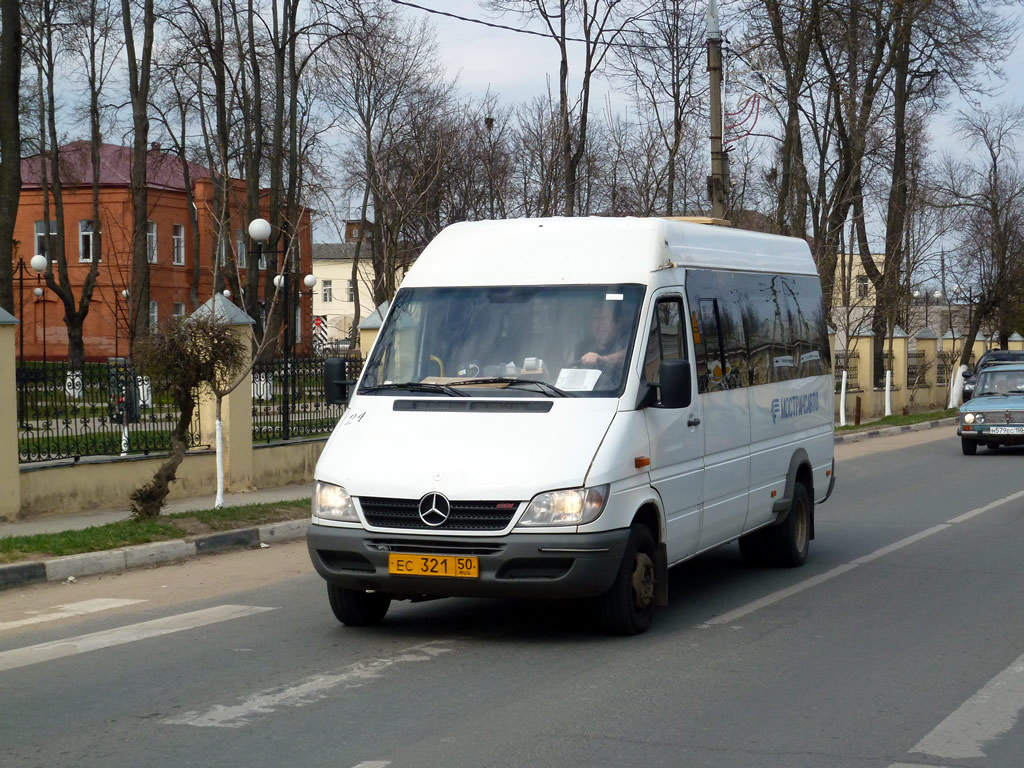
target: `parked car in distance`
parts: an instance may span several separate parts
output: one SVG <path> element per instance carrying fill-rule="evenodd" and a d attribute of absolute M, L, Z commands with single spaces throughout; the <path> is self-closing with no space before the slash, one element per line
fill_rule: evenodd
<path fill-rule="evenodd" d="M 980 444 L 984 444 L 990 449 L 996 449 L 1003 445 L 1024 445 L 1024 363 L 1002 363 L 989 366 L 979 373 L 974 396 L 971 401 L 961 406 L 958 429 L 963 455 L 975 455 Z"/>
<path fill-rule="evenodd" d="M 964 372 L 965 380 L 963 395 L 963 402 L 970 400 L 974 393 L 978 374 L 987 367 L 994 365 L 999 365 L 1007 363 L 1024 363 L 1024 350 L 1003 350 L 999 349 L 986 351 L 978 361 L 973 370 Z"/>

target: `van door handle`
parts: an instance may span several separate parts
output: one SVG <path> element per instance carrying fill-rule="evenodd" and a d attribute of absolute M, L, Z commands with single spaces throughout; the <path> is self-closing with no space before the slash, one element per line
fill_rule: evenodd
<path fill-rule="evenodd" d="M 689 417 L 687 423 L 687 427 L 694 427 L 700 425 L 701 421 L 700 418 L 694 417 Z"/>

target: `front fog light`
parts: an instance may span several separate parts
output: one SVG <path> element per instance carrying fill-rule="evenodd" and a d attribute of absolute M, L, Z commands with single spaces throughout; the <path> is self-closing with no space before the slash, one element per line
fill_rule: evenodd
<path fill-rule="evenodd" d="M 968 413 L 964 415 L 964 423 L 969 424 L 973 424 L 975 421 L 975 417 L 973 413 Z"/>
<path fill-rule="evenodd" d="M 318 481 L 315 486 L 312 502 L 312 513 L 314 517 L 332 520 L 350 522 L 360 522 L 351 498 L 343 487 Z"/>
<path fill-rule="evenodd" d="M 591 522 L 597 518 L 603 510 L 608 497 L 608 485 L 588 489 L 583 488 L 555 491 L 540 494 L 531 501 L 519 524 L 525 526 L 579 525 Z"/>

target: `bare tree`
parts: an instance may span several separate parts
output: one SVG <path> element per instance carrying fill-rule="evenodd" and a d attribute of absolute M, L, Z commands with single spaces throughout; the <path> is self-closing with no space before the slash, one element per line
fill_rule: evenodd
<path fill-rule="evenodd" d="M 21 182 L 20 162 L 21 156 L 21 134 L 18 104 L 8 104 L 7 108 L 0 111 L 0 209 L 0 307 L 10 312 L 14 312 L 13 277 L 13 261 L 14 251 L 13 232 L 20 198 Z M 0 0 L 0 82 L 0 93 L 17 94 L 20 89 L 22 46 L 21 14 L 19 0 Z"/>

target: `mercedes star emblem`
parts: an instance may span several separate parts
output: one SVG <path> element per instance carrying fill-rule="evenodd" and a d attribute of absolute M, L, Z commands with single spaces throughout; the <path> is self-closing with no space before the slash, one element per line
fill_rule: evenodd
<path fill-rule="evenodd" d="M 425 525 L 432 527 L 437 527 L 443 525 L 449 518 L 451 511 L 451 505 L 449 501 L 443 494 L 437 493 L 429 493 L 422 497 L 419 503 L 419 516 Z"/>

